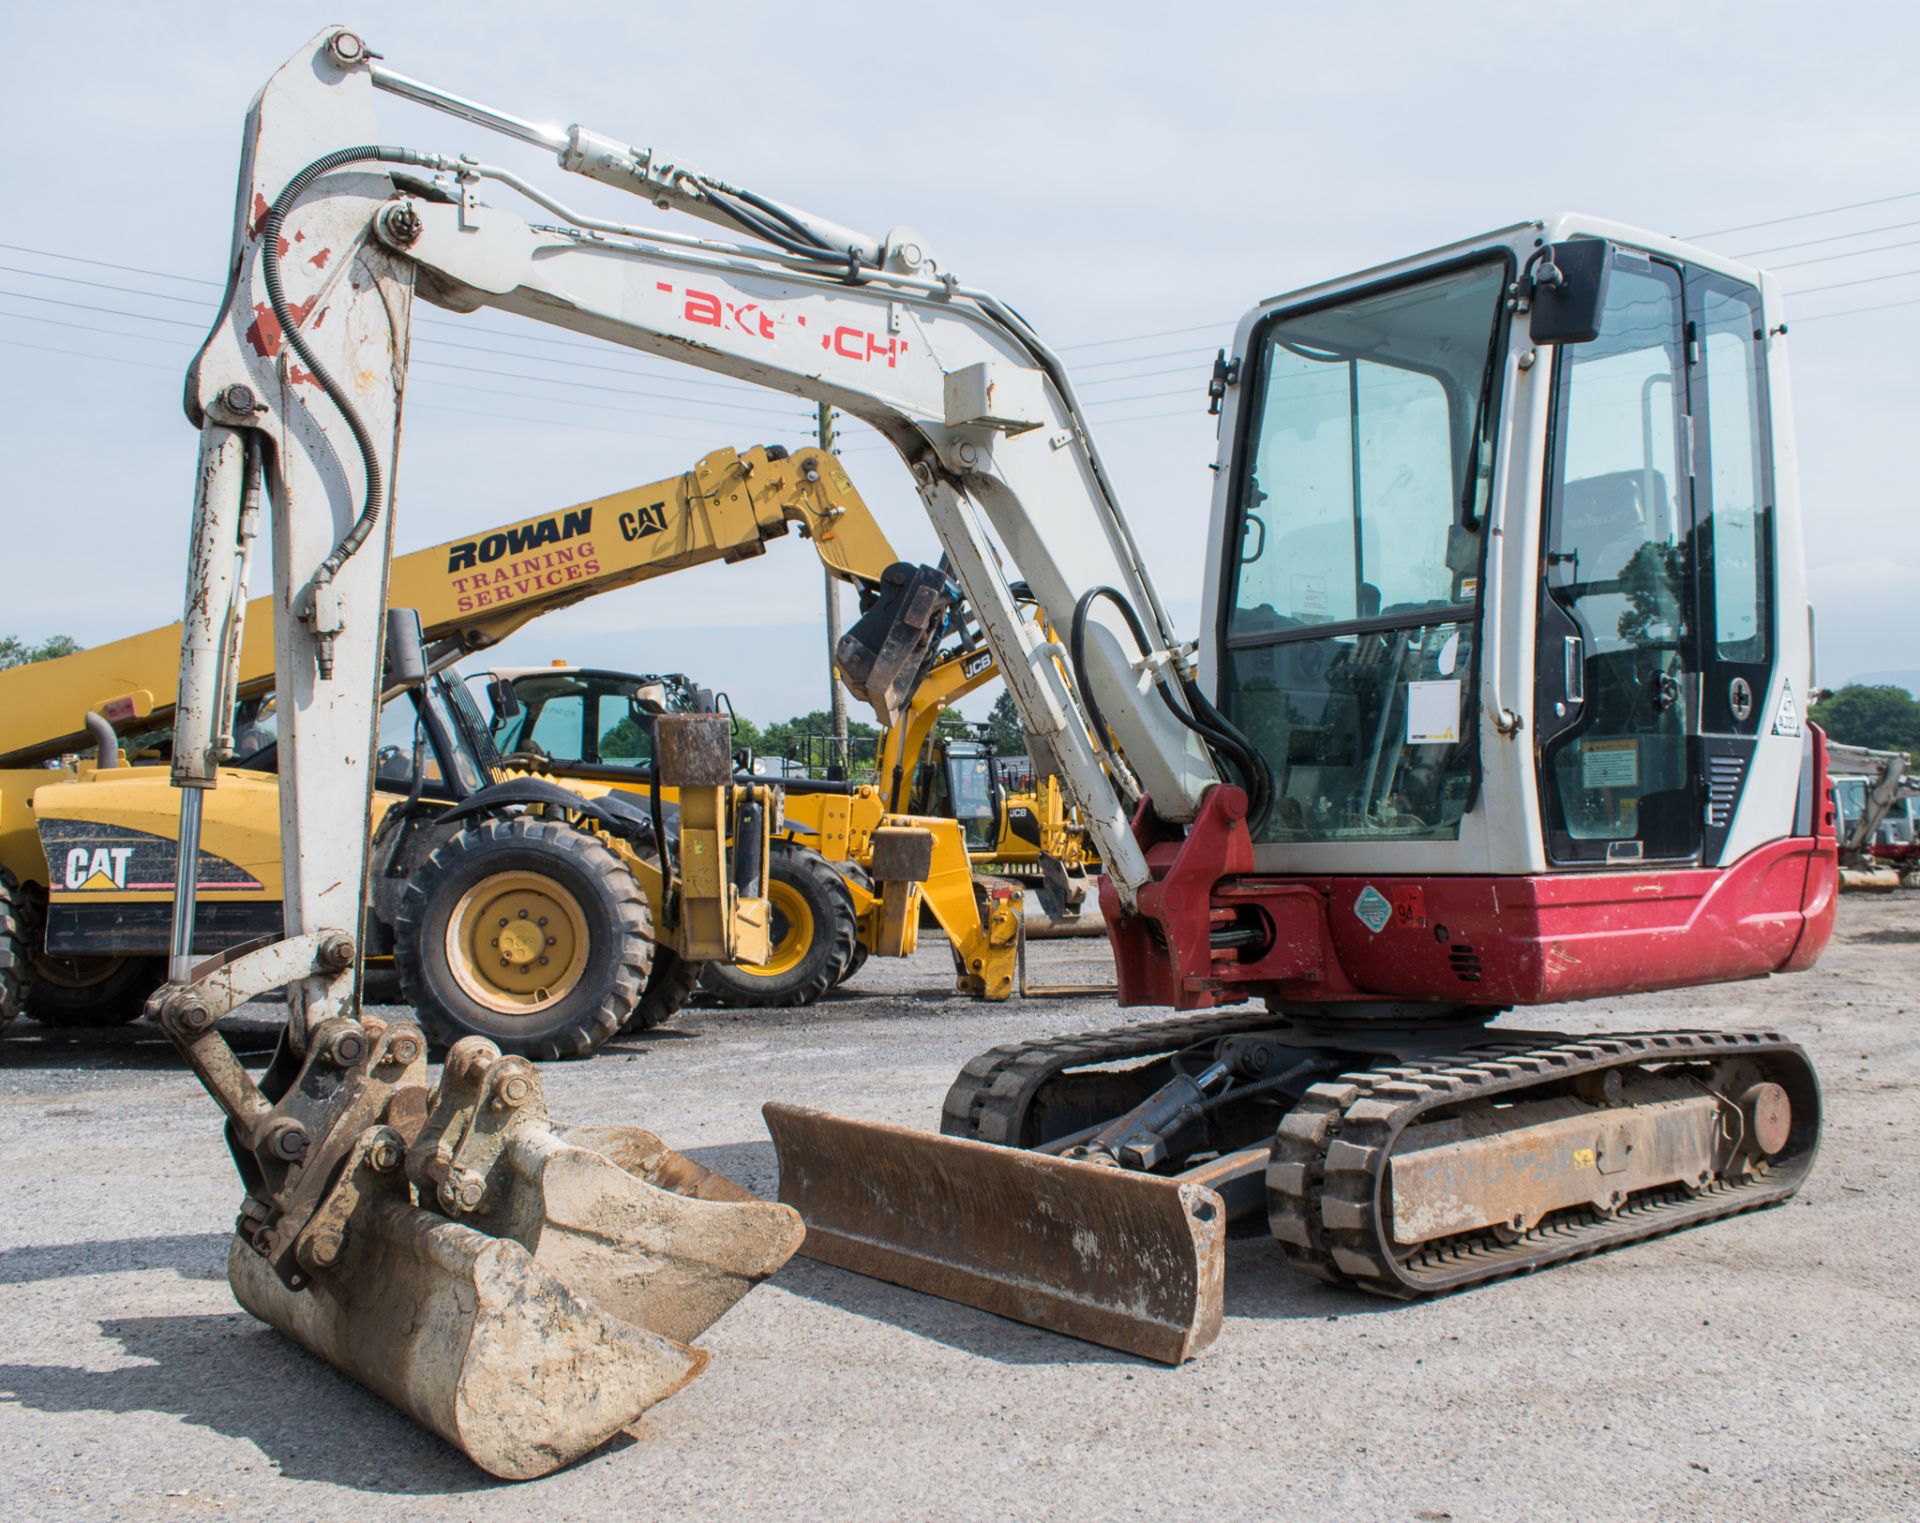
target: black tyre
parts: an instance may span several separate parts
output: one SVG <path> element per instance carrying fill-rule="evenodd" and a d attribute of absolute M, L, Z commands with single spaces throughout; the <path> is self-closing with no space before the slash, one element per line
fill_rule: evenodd
<path fill-rule="evenodd" d="M 870 954 L 869 949 L 856 939 L 851 957 L 834 982 L 834 988 L 846 983 L 864 966 Z"/>
<path fill-rule="evenodd" d="M 857 939 L 852 897 L 837 873 L 817 852 L 777 840 L 769 864 L 769 897 L 772 902 L 772 955 L 765 965 L 707 963 L 700 988 L 718 1004 L 735 1007 L 783 1007 L 810 1004 L 831 988 L 851 962 Z"/>
<path fill-rule="evenodd" d="M 0 1031 L 4 1031 L 20 1012 L 26 957 L 26 945 L 15 900 L 15 882 L 10 874 L 0 869 Z"/>
<path fill-rule="evenodd" d="M 45 1026 L 64 1029 L 113 1027 L 131 1023 L 142 1015 L 149 997 L 165 979 L 165 959 L 139 955 L 55 956 L 38 950 L 30 955 L 21 1003 L 25 1016 Z"/>
<path fill-rule="evenodd" d="M 687 959 L 668 948 L 656 945 L 653 951 L 653 964 L 641 999 L 621 1029 L 625 1032 L 647 1031 L 663 1025 L 690 1001 L 699 985 L 707 963 Z"/>
<path fill-rule="evenodd" d="M 444 1046 L 470 1034 L 490 1038 L 509 1054 L 540 1060 L 586 1057 L 618 1032 L 639 1007 L 653 959 L 651 910 L 638 882 L 616 855 L 595 837 L 559 821 L 512 815 L 473 822 L 433 850 L 409 881 L 394 922 L 395 958 L 404 991 L 432 1040 Z"/>
<path fill-rule="evenodd" d="M 869 948 L 857 939 L 857 923 L 856 936 L 849 957 L 836 976 L 833 987 L 839 987 L 852 978 L 864 965 L 870 954 Z M 873 883 L 871 877 L 863 868 L 851 863 L 835 864 L 836 868 L 844 879 L 858 883 L 869 893 L 873 893 Z"/>

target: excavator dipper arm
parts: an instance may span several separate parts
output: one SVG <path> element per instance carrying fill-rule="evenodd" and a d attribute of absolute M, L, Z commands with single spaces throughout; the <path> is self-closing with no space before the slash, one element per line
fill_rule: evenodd
<path fill-rule="evenodd" d="M 230 1281 L 245 1307 L 411 1414 L 498 1476 L 538 1476 L 587 1452 L 699 1372 L 707 1356 L 687 1342 L 795 1251 L 802 1227 L 791 1208 L 755 1201 L 633 1128 L 605 1129 L 578 1146 L 544 1112 L 536 1070 L 477 1037 L 458 1044 L 431 1088 L 419 1028 L 359 1019 L 358 994 L 375 726 L 390 621 L 396 675 L 424 673 L 417 621 L 386 618 L 395 465 L 416 264 L 369 237 L 370 221 L 393 202 L 384 149 L 349 148 L 313 155 L 303 129 L 319 117 L 353 143 L 373 140 L 373 89 L 358 40 L 331 33 L 269 80 L 249 111 L 225 309 L 189 375 L 186 405 L 202 441 L 182 633 L 173 779 L 183 795 L 171 981 L 154 999 L 153 1013 L 222 1107 L 246 1192 L 230 1256 Z M 223 727 L 237 693 L 248 565 L 264 489 L 272 536 L 286 941 L 201 968 L 190 958 L 201 798 L 217 782 Z M 279 1056 L 255 1084 L 216 1029 L 227 1008 L 280 983 L 290 1012 Z"/>

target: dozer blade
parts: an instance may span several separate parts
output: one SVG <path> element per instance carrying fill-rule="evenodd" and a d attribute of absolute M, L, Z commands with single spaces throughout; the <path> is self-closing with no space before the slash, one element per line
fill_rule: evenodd
<path fill-rule="evenodd" d="M 1176 1365 L 1207 1347 L 1221 1323 L 1226 1214 L 1219 1196 L 1204 1186 L 773 1103 L 762 1108 L 780 1161 L 780 1199 L 798 1210 L 806 1225 L 805 1256 L 1061 1333 Z"/>
<path fill-rule="evenodd" d="M 289 1290 L 253 1248 L 236 1235 L 230 1253 L 230 1282 L 242 1307 L 419 1421 L 494 1475 L 508 1479 L 537 1478 L 586 1454 L 700 1373 L 708 1355 L 593 1308 L 535 1263 L 524 1247 L 397 1201 L 377 1201 L 353 1223 L 351 1260 L 302 1290 Z"/>

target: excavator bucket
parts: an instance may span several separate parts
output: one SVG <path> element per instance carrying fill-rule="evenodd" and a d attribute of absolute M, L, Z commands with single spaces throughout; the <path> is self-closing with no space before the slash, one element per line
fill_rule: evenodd
<path fill-rule="evenodd" d="M 494 1475 L 513 1480 L 541 1476 L 589 1452 L 701 1372 L 709 1356 L 690 1342 L 794 1253 L 804 1230 L 789 1207 L 762 1201 L 634 1127 L 566 1130 L 547 1117 L 535 1068 L 476 1037 L 457 1043 L 430 1098 L 424 1088 L 424 1041 L 414 1027 L 338 1021 L 323 1027 L 297 1080 L 256 1139 L 299 1127 L 309 1144 L 280 1150 L 306 1163 L 272 1199 L 251 1188 L 228 1260 L 234 1294 L 248 1311 L 399 1407 Z"/>
<path fill-rule="evenodd" d="M 1226 1213 L 1220 1197 L 1205 1186 L 772 1103 L 762 1107 L 779 1159 L 780 1195 L 806 1222 L 805 1256 L 1031 1324 L 1172 1364 L 1197 1354 L 1216 1337 L 1221 1323 Z"/>
<path fill-rule="evenodd" d="M 441 1436 L 494 1476 L 510 1479 L 537 1478 L 589 1452 L 700 1372 L 707 1354 L 602 1312 L 570 1291 L 520 1246 L 419 1209 L 390 1201 L 353 1224 L 357 1250 L 342 1272 L 319 1277 L 309 1288 L 290 1291 L 246 1241 L 236 1235 L 229 1255 L 230 1283 L 242 1307 Z"/>

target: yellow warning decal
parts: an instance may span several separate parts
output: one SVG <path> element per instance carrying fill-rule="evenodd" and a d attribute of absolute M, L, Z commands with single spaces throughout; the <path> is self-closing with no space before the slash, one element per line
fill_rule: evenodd
<path fill-rule="evenodd" d="M 1581 1148 L 1573 1150 L 1572 1161 L 1576 1168 L 1590 1168 L 1596 1166 L 1596 1151 L 1591 1148 Z"/>

